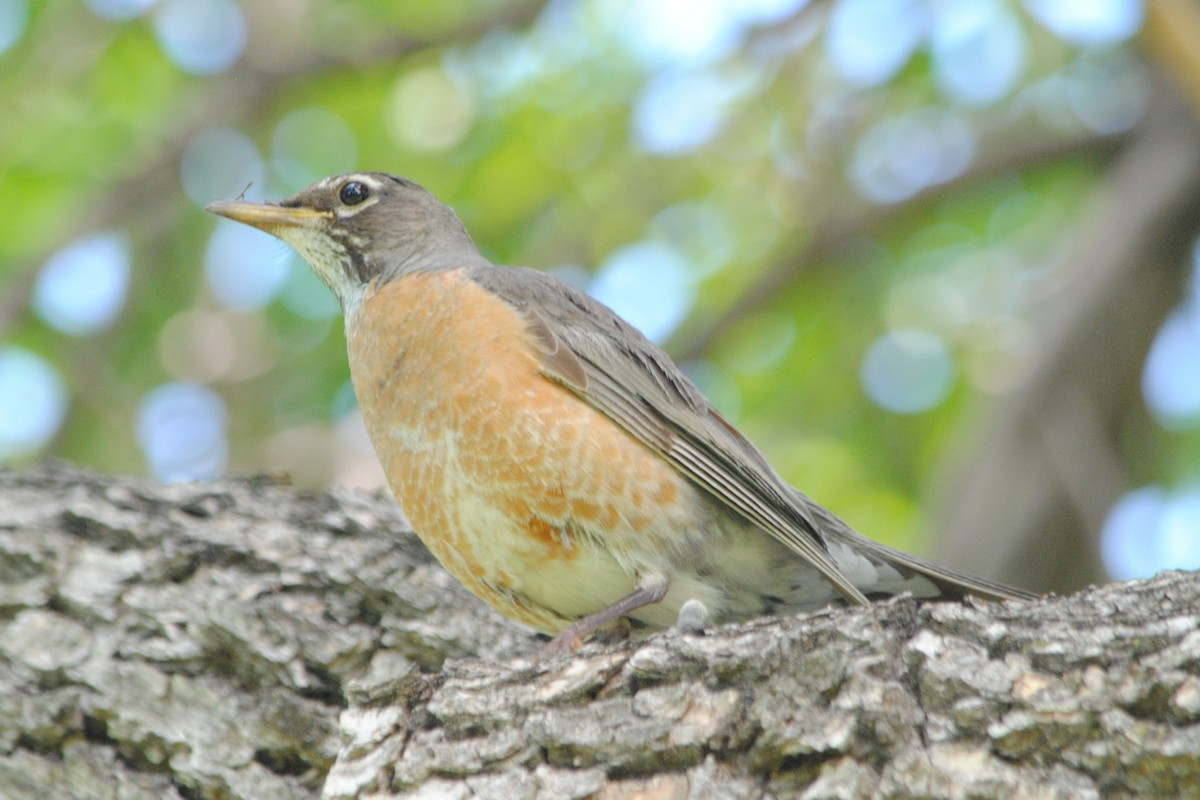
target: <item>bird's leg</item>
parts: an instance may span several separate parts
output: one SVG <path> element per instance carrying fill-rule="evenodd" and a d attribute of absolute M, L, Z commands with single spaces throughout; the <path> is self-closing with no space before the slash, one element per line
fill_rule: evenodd
<path fill-rule="evenodd" d="M 562 655 L 576 650 L 585 640 L 598 631 L 618 619 L 642 607 L 661 601 L 665 596 L 669 587 L 669 578 L 660 573 L 639 574 L 635 590 L 609 606 L 576 621 L 559 632 L 546 646 L 546 654 L 550 656 Z"/>

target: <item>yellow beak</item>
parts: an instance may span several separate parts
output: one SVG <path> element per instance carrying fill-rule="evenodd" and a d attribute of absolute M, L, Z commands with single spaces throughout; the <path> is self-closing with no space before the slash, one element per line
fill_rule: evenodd
<path fill-rule="evenodd" d="M 284 227 L 305 227 L 328 217 L 329 213 L 302 207 L 285 207 L 276 204 L 231 200 L 215 202 L 206 206 L 206 211 L 270 232 Z"/>

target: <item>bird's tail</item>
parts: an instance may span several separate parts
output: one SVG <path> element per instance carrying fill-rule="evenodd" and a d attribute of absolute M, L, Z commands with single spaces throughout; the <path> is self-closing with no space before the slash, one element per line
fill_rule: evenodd
<path fill-rule="evenodd" d="M 1036 599 L 1038 594 L 985 579 L 963 574 L 860 536 L 855 535 L 853 546 L 861 554 L 879 559 L 902 571 L 908 571 L 924 577 L 938 589 L 938 596 L 958 600 L 970 595 L 993 601 L 1024 600 Z"/>
<path fill-rule="evenodd" d="M 804 498 L 828 543 L 835 562 L 854 580 L 852 562 L 865 560 L 868 574 L 875 574 L 876 585 L 859 585 L 864 594 L 893 594 L 908 590 L 918 597 L 957 599 L 970 595 L 993 601 L 1034 600 L 1040 595 L 992 581 L 963 574 L 874 541 L 860 534 L 826 509 Z M 890 580 L 881 575 L 886 565 L 896 572 Z"/>

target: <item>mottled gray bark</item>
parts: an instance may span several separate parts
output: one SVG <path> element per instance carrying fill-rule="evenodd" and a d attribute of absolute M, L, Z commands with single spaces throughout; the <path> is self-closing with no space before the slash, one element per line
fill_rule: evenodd
<path fill-rule="evenodd" d="M 1200 797 L 1200 580 L 1182 573 L 1041 602 L 1006 606 L 920 605 L 903 599 L 861 611 L 837 610 L 797 619 L 771 619 L 696 635 L 672 633 L 621 646 L 589 645 L 573 658 L 549 662 L 538 657 L 539 641 L 474 600 L 432 563 L 388 498 L 301 492 L 261 479 L 173 487 L 58 468 L 0 473 L 0 799 L 123 798 L 487 797 L 505 798 L 938 797 Z"/>

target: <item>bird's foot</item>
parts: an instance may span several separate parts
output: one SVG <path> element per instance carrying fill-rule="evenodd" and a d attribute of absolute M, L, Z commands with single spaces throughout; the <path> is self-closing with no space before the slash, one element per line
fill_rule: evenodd
<path fill-rule="evenodd" d="M 682 633 L 696 634 L 702 633 L 708 621 L 709 613 L 707 608 L 702 601 L 693 598 L 686 601 L 680 608 L 675 626 L 676 630 Z"/>
<path fill-rule="evenodd" d="M 557 634 L 546 647 L 545 654 L 551 657 L 556 657 L 575 652 L 587 639 L 603 629 L 609 628 L 627 614 L 648 604 L 657 602 L 665 596 L 668 585 L 666 578 L 652 575 L 652 579 L 646 579 L 633 592 L 609 606 L 573 622 Z M 628 627 L 626 623 L 626 635 L 628 635 Z"/>

